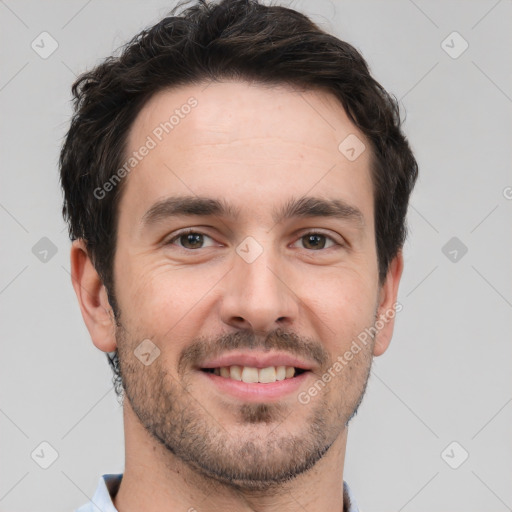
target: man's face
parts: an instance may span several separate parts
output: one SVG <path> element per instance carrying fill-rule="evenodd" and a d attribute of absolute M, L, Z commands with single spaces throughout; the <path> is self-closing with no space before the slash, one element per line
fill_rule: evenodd
<path fill-rule="evenodd" d="M 313 396 L 308 403 L 299 400 L 346 351 L 361 332 L 375 323 L 379 294 L 369 148 L 352 162 L 337 147 L 351 133 L 364 140 L 335 98 L 323 92 L 297 92 L 285 87 L 273 88 L 236 82 L 184 87 L 156 94 L 137 116 L 128 139 L 127 154 L 156 143 L 127 177 L 119 207 L 118 236 L 114 268 L 115 290 L 121 315 L 116 335 L 124 387 L 129 404 L 144 427 L 170 451 L 201 473 L 243 487 L 262 489 L 305 471 L 320 459 L 345 428 L 362 398 L 370 369 L 373 345 L 369 343 Z M 230 213 L 169 216 L 166 207 L 147 213 L 158 202 L 170 198 L 206 198 L 229 205 Z M 340 216 L 312 215 L 279 216 L 292 202 L 312 197 L 353 207 Z M 237 368 L 213 370 L 239 365 L 244 380 L 276 378 L 271 367 L 294 366 L 307 370 L 300 375 L 271 383 L 248 383 L 238 380 Z M 148 338 L 160 350 L 159 356 L 146 366 L 136 355 L 138 346 Z M 160 126 L 192 96 L 198 105 L 183 109 L 169 134 Z M 141 358 L 153 359 L 155 352 Z M 278 379 L 284 370 L 277 368 Z"/>

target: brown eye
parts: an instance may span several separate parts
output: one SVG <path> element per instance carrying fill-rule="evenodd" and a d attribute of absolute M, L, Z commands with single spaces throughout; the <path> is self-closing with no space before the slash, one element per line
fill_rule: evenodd
<path fill-rule="evenodd" d="M 184 247 L 190 249 L 195 249 L 200 247 L 203 243 L 203 235 L 199 233 L 190 233 L 179 236 L 179 239 L 183 246 Z"/>
<path fill-rule="evenodd" d="M 334 246 L 339 245 L 333 238 L 322 233 L 313 232 L 305 234 L 298 240 L 302 241 L 302 246 L 307 249 L 315 251 L 320 250 Z M 326 245 L 330 241 L 332 246 L 326 247 Z"/>
<path fill-rule="evenodd" d="M 317 234 L 309 234 L 302 237 L 302 238 L 306 247 L 306 248 L 313 249 L 323 249 L 325 246 L 325 236 Z"/>
<path fill-rule="evenodd" d="M 175 241 L 179 241 L 178 246 L 184 249 L 189 250 L 199 249 L 203 248 L 206 239 L 212 239 L 209 236 L 197 231 L 190 230 L 188 231 L 179 233 L 168 241 L 166 245 L 175 245 Z"/>

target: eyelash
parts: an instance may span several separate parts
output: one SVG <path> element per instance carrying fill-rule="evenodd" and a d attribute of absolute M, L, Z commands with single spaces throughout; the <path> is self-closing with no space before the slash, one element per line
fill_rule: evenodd
<path fill-rule="evenodd" d="M 308 231 L 300 236 L 297 240 L 299 240 L 304 237 L 308 235 L 320 235 L 333 242 L 333 246 L 317 250 L 311 249 L 305 249 L 311 252 L 318 252 L 325 251 L 329 249 L 333 249 L 336 247 L 343 247 L 344 245 L 338 242 L 332 237 L 322 232 L 318 231 Z M 174 241 L 178 240 L 183 236 L 190 234 L 197 234 L 205 236 L 212 239 L 214 239 L 208 235 L 198 230 L 189 228 L 179 232 L 166 242 L 164 245 L 173 245 Z M 194 249 L 190 249 L 179 246 L 177 246 L 181 249 L 188 252 L 193 252 L 204 248 Z"/>

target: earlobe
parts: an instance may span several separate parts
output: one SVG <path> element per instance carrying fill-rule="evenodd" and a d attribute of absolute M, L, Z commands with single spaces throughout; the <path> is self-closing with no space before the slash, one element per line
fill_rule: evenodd
<path fill-rule="evenodd" d="M 394 327 L 394 320 L 396 315 L 401 308 L 397 308 L 397 301 L 398 289 L 404 265 L 402 250 L 400 250 L 397 255 L 390 263 L 385 281 L 380 290 L 378 311 L 377 313 L 376 326 L 379 331 L 376 336 L 373 353 L 374 356 L 381 356 L 387 349 L 391 341 Z"/>
<path fill-rule="evenodd" d="M 95 346 L 105 352 L 113 352 L 116 348 L 114 316 L 109 302 L 105 287 L 90 258 L 84 240 L 75 240 L 72 244 L 70 257 L 71 263 L 71 274 L 72 282 L 79 304 L 83 318 Z"/>

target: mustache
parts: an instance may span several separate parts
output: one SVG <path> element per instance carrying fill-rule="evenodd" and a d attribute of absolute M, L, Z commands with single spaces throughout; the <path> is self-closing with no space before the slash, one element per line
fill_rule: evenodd
<path fill-rule="evenodd" d="M 322 368 L 329 362 L 329 354 L 320 343 L 311 338 L 300 336 L 293 332 L 277 328 L 264 337 L 259 336 L 252 330 L 242 330 L 232 333 L 227 333 L 216 338 L 200 337 L 182 351 L 178 360 L 178 372 L 181 376 L 190 366 L 197 366 L 204 360 L 218 357 L 226 352 L 243 349 L 260 349 L 266 352 L 273 350 L 287 352 L 295 356 L 317 362 Z"/>

